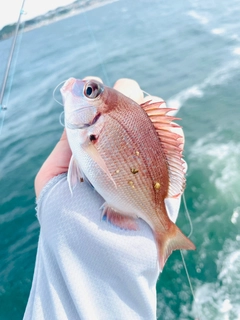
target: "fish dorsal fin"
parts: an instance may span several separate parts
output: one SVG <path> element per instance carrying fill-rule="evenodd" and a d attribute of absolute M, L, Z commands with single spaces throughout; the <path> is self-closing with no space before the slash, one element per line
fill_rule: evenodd
<path fill-rule="evenodd" d="M 173 132 L 173 128 L 181 128 L 178 124 L 171 122 L 180 119 L 166 114 L 172 111 L 175 111 L 175 109 L 169 108 L 161 108 L 161 106 L 165 101 L 155 102 L 148 101 L 140 105 L 145 111 L 149 117 L 158 135 L 162 148 L 167 160 L 169 175 L 169 184 L 168 193 L 167 197 L 176 197 L 183 193 L 185 186 L 185 182 L 184 161 L 182 157 L 183 137 L 177 133 Z"/>

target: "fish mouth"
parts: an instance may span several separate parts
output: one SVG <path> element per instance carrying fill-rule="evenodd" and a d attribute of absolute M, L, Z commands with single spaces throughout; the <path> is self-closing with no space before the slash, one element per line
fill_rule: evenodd
<path fill-rule="evenodd" d="M 71 91 L 73 87 L 74 83 L 75 85 L 76 79 L 74 78 L 69 78 L 64 84 L 60 90 L 63 94 L 64 93 L 68 91 Z"/>
<path fill-rule="evenodd" d="M 61 91 L 62 95 L 65 96 L 69 93 L 70 93 L 74 96 L 80 98 L 84 97 L 84 86 L 86 81 L 73 78 L 69 78 L 64 84 L 60 91 Z"/>

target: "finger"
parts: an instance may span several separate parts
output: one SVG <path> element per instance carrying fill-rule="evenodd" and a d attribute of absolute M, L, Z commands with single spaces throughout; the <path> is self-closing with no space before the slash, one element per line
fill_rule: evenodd
<path fill-rule="evenodd" d="M 67 140 L 67 137 L 66 130 L 64 127 L 64 130 L 60 139 L 60 141 L 63 140 Z"/>
<path fill-rule="evenodd" d="M 116 83 L 114 85 L 114 89 L 115 89 L 122 93 L 126 96 L 130 98 L 136 102 L 140 104 L 143 102 L 143 98 L 144 96 L 142 91 L 139 85 L 135 80 L 124 78 L 117 80 Z"/>
<path fill-rule="evenodd" d="M 148 95 L 147 96 L 143 98 L 143 102 L 151 101 L 152 102 L 160 102 L 165 101 L 161 98 L 156 96 Z M 166 103 L 164 103 L 160 105 L 162 106 L 160 107 L 164 107 L 162 108 L 166 107 Z"/>
<path fill-rule="evenodd" d="M 88 77 L 84 77 L 83 80 L 95 80 L 101 83 L 103 83 L 102 79 L 98 77 L 94 76 L 86 76 Z"/>

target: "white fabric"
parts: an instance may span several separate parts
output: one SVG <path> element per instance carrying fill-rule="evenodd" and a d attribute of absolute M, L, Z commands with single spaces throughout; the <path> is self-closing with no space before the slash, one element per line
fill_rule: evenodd
<path fill-rule="evenodd" d="M 157 262 L 157 251 L 151 228 L 143 221 L 138 219 L 139 231 L 122 230 L 105 221 L 100 220 L 101 213 L 100 208 L 104 201 L 87 183 L 78 183 L 71 196 L 65 175 L 60 175 L 50 181 L 42 192 L 38 202 L 38 217 L 41 227 L 34 276 L 30 295 L 23 320 L 60 320 L 95 319 L 99 320 L 144 319 L 149 320 L 156 319 L 156 284 L 159 274 L 159 270 Z"/>

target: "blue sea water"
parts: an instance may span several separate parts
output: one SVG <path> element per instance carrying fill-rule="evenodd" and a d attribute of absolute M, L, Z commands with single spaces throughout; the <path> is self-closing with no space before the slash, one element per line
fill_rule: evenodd
<path fill-rule="evenodd" d="M 60 137 L 62 129 L 58 119 L 63 108 L 53 100 L 52 94 L 55 87 L 62 81 L 70 77 L 82 78 L 88 75 L 100 76 L 107 85 L 113 85 L 118 78 L 127 77 L 136 79 L 144 90 L 165 99 L 170 107 L 177 107 L 186 138 L 185 157 L 188 164 L 187 185 L 185 195 L 193 226 L 192 240 L 197 246 L 196 252 L 183 252 L 195 294 L 193 299 L 179 252 L 174 252 L 169 259 L 157 283 L 158 301 L 158 319 L 169 320 L 175 319 L 228 320 L 240 319 L 240 128 L 239 122 L 240 80 L 240 3 L 236 0 L 195 0 L 167 2 L 141 0 L 137 1 L 120 0 L 24 33 L 17 46 L 18 55 L 15 69 L 13 65 L 4 100 L 8 108 L 0 114 L 3 124 L 0 136 L 0 299 L 0 320 L 22 319 L 31 285 L 39 231 L 39 226 L 35 214 L 34 178 L 41 165 Z M 0 42 L 0 81 L 4 73 L 11 43 L 11 39 Z M 190 227 L 182 205 L 177 223 L 187 235 Z M 57 92 L 56 99 L 62 100 Z"/>

